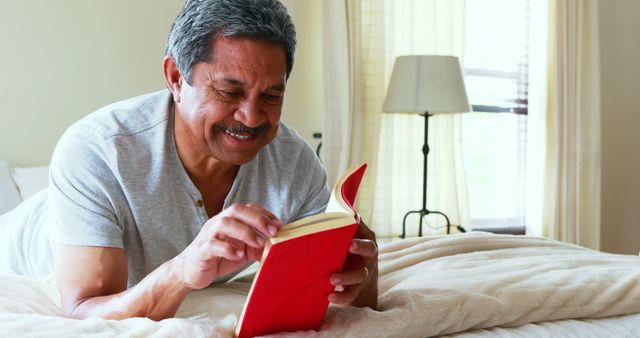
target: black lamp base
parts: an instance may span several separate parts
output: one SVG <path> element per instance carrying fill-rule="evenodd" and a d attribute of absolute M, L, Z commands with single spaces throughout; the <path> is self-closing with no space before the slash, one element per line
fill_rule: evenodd
<path fill-rule="evenodd" d="M 423 217 L 430 214 L 438 214 L 444 217 L 446 221 L 446 234 L 450 234 L 451 229 L 451 225 L 448 217 L 444 213 L 437 211 L 432 211 L 425 209 L 415 210 L 407 212 L 403 218 L 403 222 L 402 233 L 399 238 L 406 238 L 406 220 L 409 215 L 414 213 L 420 215 L 420 219 L 418 236 L 421 237 L 422 233 Z M 462 232 L 466 232 L 463 227 L 457 226 L 457 229 Z"/>
<path fill-rule="evenodd" d="M 403 225 L 401 238 L 406 238 L 406 220 L 408 215 L 416 213 L 420 215 L 419 231 L 418 235 L 422 236 L 423 217 L 430 214 L 438 214 L 444 217 L 446 221 L 446 233 L 450 234 L 451 225 L 448 217 L 443 212 L 428 210 L 426 207 L 427 164 L 427 157 L 430 150 L 428 144 L 428 120 L 431 115 L 427 112 L 423 113 L 424 119 L 424 143 L 422 148 L 423 158 L 423 188 L 422 209 L 410 211 L 406 213 L 403 219 Z M 459 225 L 455 227 L 461 232 L 467 232 Z"/>

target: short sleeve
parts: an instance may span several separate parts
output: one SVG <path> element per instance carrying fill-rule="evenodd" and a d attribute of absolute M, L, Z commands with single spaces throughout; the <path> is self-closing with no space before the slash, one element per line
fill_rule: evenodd
<path fill-rule="evenodd" d="M 324 212 L 327 206 L 330 196 L 330 191 L 327 184 L 327 176 L 323 166 L 319 159 L 307 143 L 305 143 L 296 165 L 295 174 L 295 180 L 303 181 L 307 182 L 307 187 L 304 200 L 302 201 L 300 209 L 292 221 L 294 221 L 309 216 L 319 214 Z"/>
<path fill-rule="evenodd" d="M 49 211 L 49 219 L 51 228 L 50 237 L 56 243 L 74 245 L 111 247 L 123 248 L 123 229 L 119 223 L 117 210 L 123 194 L 113 169 L 114 165 L 109 162 L 110 155 L 118 150 L 107 145 L 107 139 L 97 132 L 82 126 L 74 125 L 65 132 L 55 149 L 50 168 Z"/>

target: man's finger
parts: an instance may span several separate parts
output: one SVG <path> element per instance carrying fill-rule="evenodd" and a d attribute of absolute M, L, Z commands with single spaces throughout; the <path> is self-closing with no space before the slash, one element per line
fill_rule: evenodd
<path fill-rule="evenodd" d="M 226 216 L 232 217 L 245 224 L 257 230 L 266 237 L 273 237 L 276 233 L 281 223 L 273 214 L 263 209 L 258 209 L 255 205 L 251 207 L 241 204 L 234 204 L 223 211 Z"/>
<path fill-rule="evenodd" d="M 350 253 L 354 254 L 368 258 L 372 258 L 377 257 L 378 253 L 378 249 L 376 244 L 373 240 L 358 239 L 354 239 L 349 249 Z"/>
<path fill-rule="evenodd" d="M 216 241 L 204 249 L 200 256 L 203 261 L 208 261 L 220 258 L 224 258 L 230 260 L 237 260 L 243 258 L 244 254 L 244 250 L 242 250 L 229 243 L 221 241 Z"/>
<path fill-rule="evenodd" d="M 339 286 L 354 285 L 359 284 L 365 281 L 369 273 L 369 269 L 365 267 L 361 267 L 352 270 L 346 271 L 341 272 L 333 274 L 330 280 L 332 284 L 336 286 L 341 285 Z"/>
<path fill-rule="evenodd" d="M 330 302 L 340 306 L 348 306 L 354 301 L 358 294 L 359 290 L 356 286 L 346 286 L 342 292 L 335 291 L 328 295 L 328 299 Z"/>
<path fill-rule="evenodd" d="M 277 226 L 279 228 L 281 228 L 283 224 L 282 223 L 280 219 L 274 214 L 260 205 L 258 204 L 251 203 L 246 205 L 247 207 L 255 209 L 255 210 L 263 213 L 269 217 L 272 223 L 273 224 Z"/>
<path fill-rule="evenodd" d="M 213 241 L 223 241 L 227 238 L 234 239 L 252 247 L 257 248 L 263 247 L 266 240 L 256 232 L 256 230 L 234 218 L 225 216 L 221 218 L 215 238 L 212 238 Z"/>
<path fill-rule="evenodd" d="M 365 223 L 365 222 L 361 220 L 360 225 L 359 225 L 356 233 L 355 238 L 373 240 L 375 243 L 376 239 L 375 232 L 370 229 Z"/>

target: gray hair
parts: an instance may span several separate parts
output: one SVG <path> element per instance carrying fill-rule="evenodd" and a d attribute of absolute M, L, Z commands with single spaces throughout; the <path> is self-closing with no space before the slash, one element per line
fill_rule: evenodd
<path fill-rule="evenodd" d="M 231 38 L 242 37 L 269 42 L 283 47 L 286 55 L 287 69 L 287 79 L 290 74 L 293 66 L 296 43 L 296 34 L 294 25 L 285 7 L 277 0 L 187 0 L 182 10 L 178 15 L 172 26 L 167 42 L 166 55 L 171 55 L 175 59 L 178 68 L 188 83 L 192 80 L 192 68 L 196 63 L 209 61 L 212 55 L 211 49 L 216 38 L 221 37 Z"/>

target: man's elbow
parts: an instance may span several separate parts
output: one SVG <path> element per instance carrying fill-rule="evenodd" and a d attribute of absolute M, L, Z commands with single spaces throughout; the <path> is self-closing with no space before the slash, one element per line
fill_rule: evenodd
<path fill-rule="evenodd" d="M 101 295 L 78 297 L 69 296 L 65 297 L 61 297 L 61 308 L 62 316 L 72 319 L 85 319 L 91 317 L 96 317 L 109 320 L 119 320 L 128 318 L 141 316 L 140 314 L 134 313 L 129 313 L 127 310 L 123 311 L 117 310 L 117 295 Z"/>
<path fill-rule="evenodd" d="M 61 297 L 61 312 L 62 316 L 72 319 L 84 319 L 88 317 L 84 311 L 84 304 L 90 299 L 89 297 L 85 298 L 73 298 L 69 299 L 69 297 Z"/>

